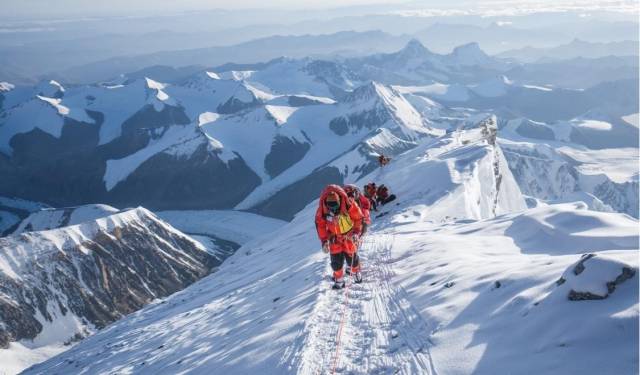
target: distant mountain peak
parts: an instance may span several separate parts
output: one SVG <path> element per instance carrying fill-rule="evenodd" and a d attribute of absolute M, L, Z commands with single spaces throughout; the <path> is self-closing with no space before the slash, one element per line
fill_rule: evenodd
<path fill-rule="evenodd" d="M 589 42 L 576 37 L 567 45 L 589 45 L 592 43 L 589 43 Z"/>
<path fill-rule="evenodd" d="M 369 100 L 376 97 L 380 97 L 380 90 L 384 89 L 384 85 L 381 84 L 374 81 L 370 81 L 354 89 L 346 99 L 346 101 L 352 102 Z"/>
<path fill-rule="evenodd" d="M 430 55 L 431 53 L 418 39 L 412 38 L 406 45 L 403 49 L 399 51 L 399 54 L 409 57 L 421 57 L 426 55 Z"/>
<path fill-rule="evenodd" d="M 454 54 L 471 53 L 476 53 L 486 55 L 477 42 L 471 42 L 455 47 L 452 53 Z"/>
<path fill-rule="evenodd" d="M 486 63 L 492 60 L 490 56 L 489 56 L 482 50 L 477 42 L 472 42 L 456 47 L 449 56 L 457 63 L 460 65 L 474 65 Z"/>

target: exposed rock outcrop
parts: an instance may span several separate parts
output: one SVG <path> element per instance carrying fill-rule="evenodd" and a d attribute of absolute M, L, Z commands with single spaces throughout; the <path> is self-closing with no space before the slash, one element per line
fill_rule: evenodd
<path fill-rule="evenodd" d="M 57 338 L 61 343 L 83 335 L 95 328 L 101 328 L 127 314 L 134 312 L 155 299 L 169 295 L 184 288 L 208 274 L 220 262 L 205 251 L 203 246 L 159 219 L 145 208 L 136 208 L 77 225 L 44 231 L 23 233 L 0 239 L 0 348 L 6 348 L 12 341 L 37 339 L 46 330 L 52 331 L 64 324 L 64 337 Z"/>

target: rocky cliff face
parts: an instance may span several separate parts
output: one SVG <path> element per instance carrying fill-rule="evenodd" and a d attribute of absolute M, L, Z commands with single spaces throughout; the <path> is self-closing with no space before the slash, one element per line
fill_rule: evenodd
<path fill-rule="evenodd" d="M 0 239 L 0 348 L 7 348 L 11 341 L 32 341 L 34 346 L 66 342 L 80 338 L 95 329 L 99 329 L 127 314 L 134 312 L 155 299 L 166 296 L 182 289 L 208 274 L 219 262 L 199 244 L 161 220 L 145 208 L 135 208 L 82 224 L 44 231 L 22 233 Z"/>

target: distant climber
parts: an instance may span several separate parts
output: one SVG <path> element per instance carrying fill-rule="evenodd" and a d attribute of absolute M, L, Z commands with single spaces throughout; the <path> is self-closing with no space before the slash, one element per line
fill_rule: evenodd
<path fill-rule="evenodd" d="M 391 160 L 390 158 L 385 156 L 384 154 L 380 154 L 378 157 L 378 162 L 379 160 L 380 167 L 383 167 L 387 165 Z"/>
<path fill-rule="evenodd" d="M 396 199 L 396 196 L 393 194 L 389 194 L 389 189 L 383 184 L 382 184 L 377 188 L 376 195 L 376 203 L 379 205 L 384 205 Z"/>
<path fill-rule="evenodd" d="M 369 199 L 371 208 L 375 211 L 377 211 L 377 204 L 376 200 L 377 188 L 376 184 L 373 182 L 371 182 L 364 186 L 364 193 L 365 197 Z"/>
<path fill-rule="evenodd" d="M 342 188 L 336 185 L 328 185 L 321 194 L 315 218 L 317 233 L 322 244 L 322 248 L 325 253 L 330 253 L 331 265 L 333 271 L 334 289 L 340 289 L 345 286 L 343 266 L 345 262 L 350 266 L 356 283 L 362 283 L 359 258 L 357 252 L 357 245 L 362 232 L 362 224 L 363 216 L 361 210 L 354 200 L 350 198 Z"/>

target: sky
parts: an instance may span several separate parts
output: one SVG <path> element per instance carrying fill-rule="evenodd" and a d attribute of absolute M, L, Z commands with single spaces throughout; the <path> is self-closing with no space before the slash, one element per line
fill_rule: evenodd
<path fill-rule="evenodd" d="M 231 10 L 264 8 L 311 11 L 321 9 L 356 7 L 362 12 L 392 11 L 394 7 L 398 10 L 435 8 L 440 9 L 484 9 L 525 8 L 531 10 L 532 8 L 547 9 L 551 7 L 596 9 L 598 8 L 618 10 L 630 9 L 637 13 L 638 0 L 476 0 L 309 0 L 198 0 L 31 0 L 0 0 L 1 18 L 18 19 L 64 18 L 136 15 L 144 14 L 148 15 L 216 9 L 226 9 Z"/>
<path fill-rule="evenodd" d="M 14 17 L 42 17 L 68 15 L 84 15 L 89 16 L 112 15 L 120 15 L 131 12 L 136 13 L 147 11 L 154 13 L 215 9 L 277 8 L 298 9 L 313 9 L 364 5 L 373 3 L 377 1 L 365 0 L 275 0 L 240 0 L 236 1 L 222 0 L 97 0 L 90 1 L 84 0 L 0 0 L 3 12 Z M 406 3 L 408 0 L 385 0 L 384 4 L 395 4 Z M 431 3 L 447 3 L 442 0 L 435 0 Z"/>

